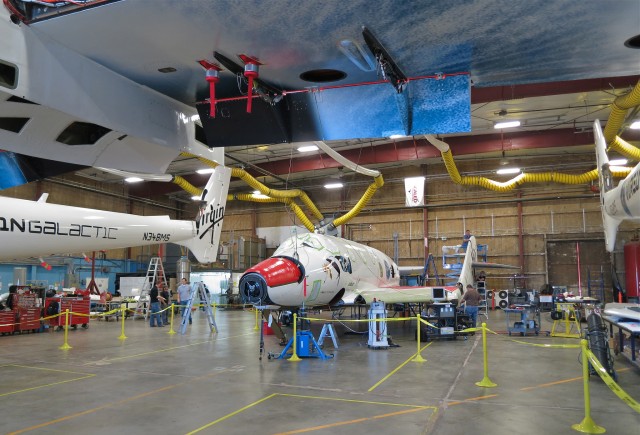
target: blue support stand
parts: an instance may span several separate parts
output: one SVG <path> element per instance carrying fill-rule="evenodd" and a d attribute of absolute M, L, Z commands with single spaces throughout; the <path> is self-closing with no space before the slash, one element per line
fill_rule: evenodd
<path fill-rule="evenodd" d="M 285 358 L 292 355 L 289 352 L 293 344 L 294 338 L 297 339 L 297 356 L 305 358 L 319 358 L 323 360 L 335 357 L 332 353 L 328 355 L 324 353 L 316 341 L 311 332 L 311 331 L 306 330 L 304 331 L 298 331 L 297 336 L 291 338 L 281 353 L 277 356 L 270 353 L 268 354 L 268 358 L 281 359 L 287 359 Z"/>

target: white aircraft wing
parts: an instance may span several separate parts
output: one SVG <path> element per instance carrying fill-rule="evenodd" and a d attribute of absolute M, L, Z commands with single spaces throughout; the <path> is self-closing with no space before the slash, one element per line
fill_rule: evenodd
<path fill-rule="evenodd" d="M 416 265 L 412 266 L 398 266 L 398 269 L 401 276 L 405 276 L 418 274 L 422 274 L 424 270 L 425 266 L 423 265 Z"/>
<path fill-rule="evenodd" d="M 355 290 L 345 295 L 342 299 L 343 303 L 348 304 L 364 304 L 368 305 L 375 300 L 383 301 L 388 304 L 405 303 L 417 303 L 432 302 L 435 300 L 439 300 L 443 301 L 457 299 L 459 295 L 457 287 L 453 286 L 413 287 L 415 286 L 391 286 L 384 287 Z"/>
<path fill-rule="evenodd" d="M 473 268 L 482 269 L 486 268 L 489 269 L 493 268 L 494 269 L 520 269 L 520 266 L 516 266 L 512 265 L 495 263 L 479 262 L 473 262 L 472 265 Z"/>

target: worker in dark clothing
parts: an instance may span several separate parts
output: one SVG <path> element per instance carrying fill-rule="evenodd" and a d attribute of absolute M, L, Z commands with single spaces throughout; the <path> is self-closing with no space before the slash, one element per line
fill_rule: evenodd
<path fill-rule="evenodd" d="M 150 326 L 155 328 L 157 320 L 157 327 L 162 327 L 163 325 L 160 312 L 159 314 L 160 309 L 159 290 L 156 284 L 154 284 L 150 291 L 149 295 L 150 299 Z"/>
<path fill-rule="evenodd" d="M 159 297 L 161 305 L 162 312 L 162 316 L 163 324 L 168 324 L 169 310 L 167 309 L 171 304 L 171 293 L 168 288 L 165 282 L 162 286 L 162 290 Z"/>
<path fill-rule="evenodd" d="M 464 311 L 469 317 L 472 327 L 476 327 L 476 322 L 479 309 L 479 305 L 482 299 L 482 297 L 474 286 L 470 284 L 468 284 L 465 292 L 458 306 L 461 307 L 464 303 Z"/>
<path fill-rule="evenodd" d="M 8 309 L 12 310 L 14 309 L 15 299 L 17 296 L 17 285 L 13 285 L 9 287 L 9 294 L 6 305 Z"/>

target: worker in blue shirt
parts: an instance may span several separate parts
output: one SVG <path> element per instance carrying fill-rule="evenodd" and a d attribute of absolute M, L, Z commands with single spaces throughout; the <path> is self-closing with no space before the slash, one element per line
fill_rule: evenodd
<path fill-rule="evenodd" d="M 467 229 L 464 235 L 463 236 L 463 241 L 461 245 L 462 249 L 466 250 L 469 241 L 472 235 L 471 234 L 470 230 Z"/>
<path fill-rule="evenodd" d="M 178 302 L 182 309 L 182 317 L 189 316 L 189 324 L 192 324 L 192 320 L 191 313 L 187 313 L 187 305 L 189 302 L 191 295 L 191 287 L 188 282 L 186 278 L 182 278 L 181 283 L 177 289 L 178 295 Z"/>

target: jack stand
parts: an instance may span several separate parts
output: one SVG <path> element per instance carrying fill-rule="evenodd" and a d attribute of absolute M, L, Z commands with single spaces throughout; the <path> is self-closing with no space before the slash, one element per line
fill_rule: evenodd
<path fill-rule="evenodd" d="M 385 307 L 384 301 L 375 301 L 375 298 L 368 311 L 369 327 L 369 334 L 368 347 L 374 349 L 387 349 L 389 346 L 387 338 L 386 317 L 387 313 Z"/>
<path fill-rule="evenodd" d="M 297 339 L 297 353 L 299 357 L 314 358 L 319 358 L 323 360 L 335 357 L 332 353 L 328 355 L 324 353 L 312 335 L 311 331 L 306 330 L 304 331 L 298 331 L 296 337 L 291 338 L 281 353 L 277 356 L 270 353 L 268 355 L 268 359 L 274 358 L 275 359 L 285 359 L 289 355 L 289 351 L 293 344 L 294 338 Z"/>

